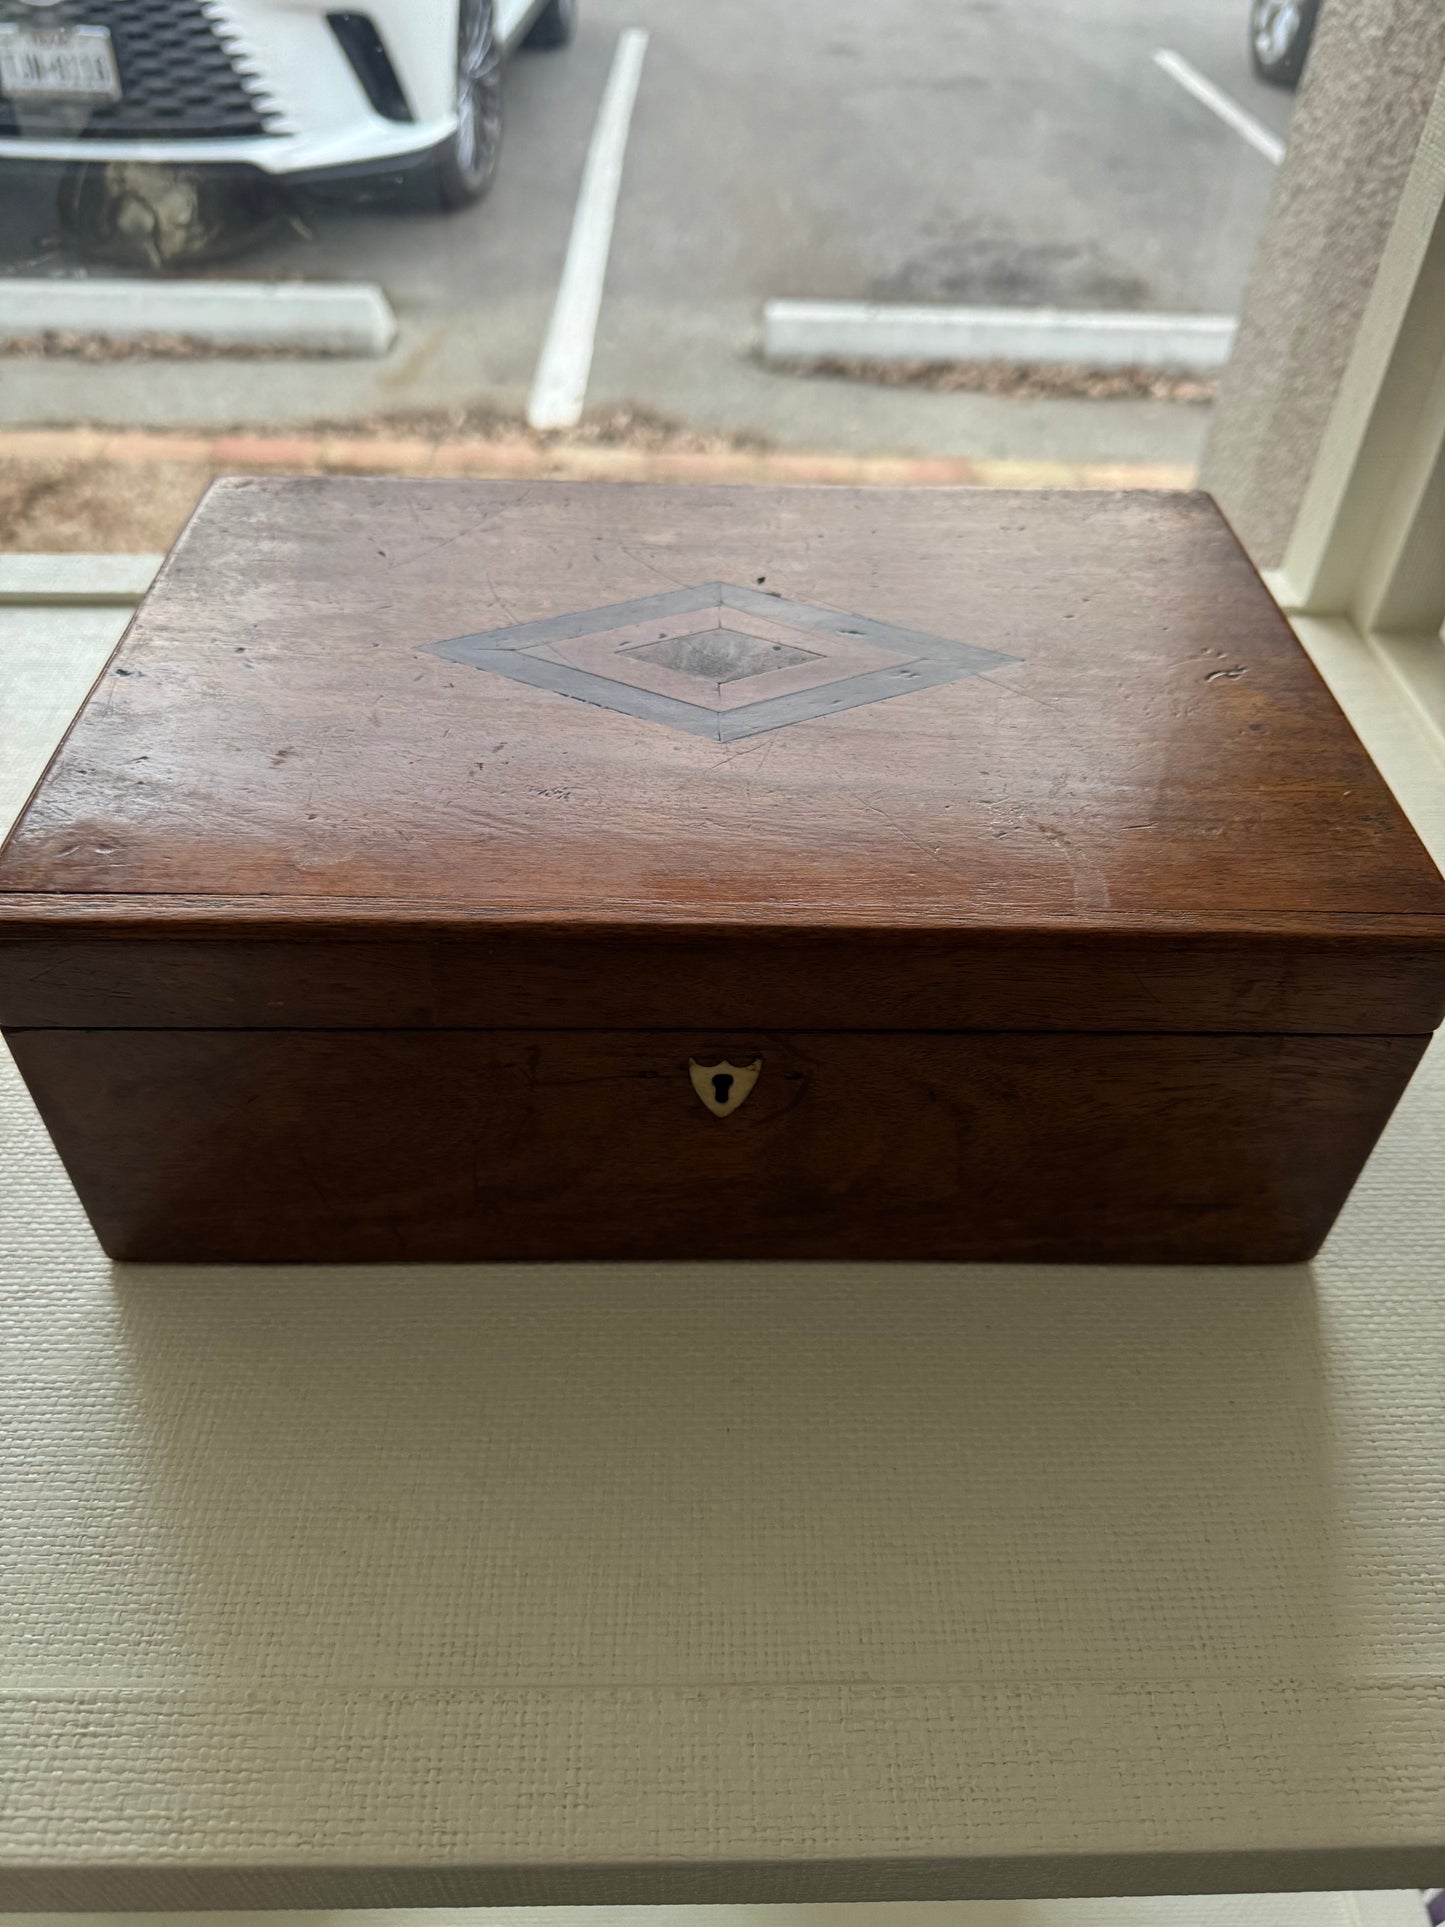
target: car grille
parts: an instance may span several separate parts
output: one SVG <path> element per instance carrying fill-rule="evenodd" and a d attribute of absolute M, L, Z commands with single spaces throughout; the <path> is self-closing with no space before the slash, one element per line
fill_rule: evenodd
<path fill-rule="evenodd" d="M 77 125 L 73 107 L 50 110 L 48 103 L 26 102 L 19 117 L 14 102 L 0 97 L 0 135 L 104 139 L 214 139 L 262 135 L 280 119 L 276 104 L 243 57 L 228 47 L 205 0 L 62 0 L 41 10 L 21 4 L 21 0 L 0 0 L 0 21 L 39 29 L 68 25 L 100 26 L 110 30 L 123 91 L 120 101 L 93 103 Z"/>

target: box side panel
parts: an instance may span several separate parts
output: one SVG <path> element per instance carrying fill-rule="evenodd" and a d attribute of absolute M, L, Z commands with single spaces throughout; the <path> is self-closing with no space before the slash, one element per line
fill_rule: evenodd
<path fill-rule="evenodd" d="M 1424 1048 L 1424 1037 L 1321 1038 L 650 1032 L 17 1032 L 9 1042 L 104 1246 L 116 1257 L 165 1261 L 312 1261 L 661 1258 L 1000 1259 L 1270 1263 L 1305 1259 L 1321 1242 Z M 703 1100 L 714 1076 L 743 1078 L 759 1065 L 756 1083 L 731 1115 L 715 1116 Z"/>

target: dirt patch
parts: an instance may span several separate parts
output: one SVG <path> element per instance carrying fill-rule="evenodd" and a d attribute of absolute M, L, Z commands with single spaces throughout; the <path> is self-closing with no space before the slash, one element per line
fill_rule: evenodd
<path fill-rule="evenodd" d="M 1014 399 L 1143 399 L 1195 405 L 1212 403 L 1218 394 L 1218 379 L 1138 367 L 1104 371 L 1079 365 L 1002 362 L 882 362 L 834 358 L 787 362 L 769 361 L 768 367 L 797 376 L 846 380 L 879 386 L 920 388 L 940 393 L 976 392 Z"/>
<path fill-rule="evenodd" d="M 210 480 L 221 475 L 409 476 L 434 479 L 616 481 L 642 483 L 790 486 L 1186 489 L 1195 486 L 1194 468 L 1184 465 L 927 456 L 868 456 L 776 450 L 741 438 L 681 431 L 664 421 L 630 411 L 591 419 L 582 429 L 561 437 L 531 433 L 514 419 L 478 413 L 445 417 L 391 417 L 379 423 L 272 433 L 250 430 L 219 434 L 92 428 L 0 430 L 0 551 L 160 551 L 168 548 Z"/>
<path fill-rule="evenodd" d="M 25 553 L 81 551 L 151 553 L 168 549 L 212 477 L 208 466 L 162 462 L 123 468 L 103 460 L 56 461 L 8 460 L 0 468 L 0 550 Z"/>
<path fill-rule="evenodd" d="M 529 429 L 521 418 L 481 409 L 408 414 L 277 429 L 247 427 L 237 431 L 267 459 L 247 460 L 243 454 L 196 453 L 196 438 L 181 435 L 192 447 L 167 460 L 163 436 L 146 437 L 155 458 L 138 460 L 124 448 L 125 434 L 78 430 L 75 440 L 111 440 L 115 453 L 33 456 L 5 451 L 0 434 L 0 552 L 156 552 L 168 549 L 214 475 L 241 472 L 365 471 L 369 451 L 386 472 L 429 472 L 449 451 L 491 443 L 508 452 L 497 473 L 512 473 L 517 452 L 531 449 L 555 459 L 555 473 L 570 473 L 586 450 L 632 451 L 639 456 L 736 457 L 763 453 L 768 445 L 759 438 L 698 433 L 641 410 L 620 411 L 591 418 L 570 431 L 543 434 Z M 407 458 L 398 463 L 393 455 L 400 444 L 412 445 Z M 318 436 L 329 445 L 323 458 L 314 449 Z M 487 470 L 485 448 L 479 451 L 477 470 Z M 10 439 L 21 444 L 34 438 L 19 434 Z M 208 433 L 201 446 L 222 440 Z"/>

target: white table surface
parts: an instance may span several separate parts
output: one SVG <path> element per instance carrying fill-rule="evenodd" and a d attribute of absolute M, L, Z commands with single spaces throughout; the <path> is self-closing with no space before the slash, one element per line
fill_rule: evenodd
<path fill-rule="evenodd" d="M 1445 1878 L 1445 1054 L 1432 1051 L 1320 1261 L 1286 1269 L 802 1266 L 211 1268 L 112 1266 L 99 1251 L 8 1058 L 0 1093 L 0 1907 L 54 1909 L 779 1901 L 1431 1886 Z M 0 818 L 18 806 L 121 621 L 115 610 L 0 607 Z M 1379 673 L 1322 629 L 1311 641 L 1420 827 L 1445 851 L 1442 769 Z"/>

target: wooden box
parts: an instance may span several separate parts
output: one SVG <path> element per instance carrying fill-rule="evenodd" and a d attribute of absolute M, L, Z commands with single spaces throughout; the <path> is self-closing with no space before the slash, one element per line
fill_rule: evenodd
<path fill-rule="evenodd" d="M 0 1022 L 102 1242 L 115 1256 L 165 1261 L 676 1257 L 1287 1261 L 1318 1247 L 1420 1055 L 1445 1003 L 1445 885 L 1209 500 L 1202 496 L 723 489 L 302 480 L 225 482 L 209 493 L 0 856 Z"/>

